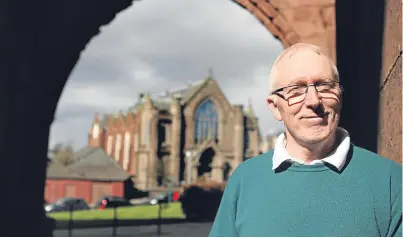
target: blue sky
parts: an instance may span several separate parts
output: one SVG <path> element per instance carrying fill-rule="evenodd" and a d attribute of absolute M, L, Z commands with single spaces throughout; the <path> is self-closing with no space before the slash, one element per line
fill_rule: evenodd
<path fill-rule="evenodd" d="M 231 103 L 247 105 L 250 97 L 259 121 L 262 134 L 283 128 L 282 123 L 275 121 L 265 102 L 268 91 L 268 75 L 273 62 L 282 49 L 281 43 L 271 35 L 262 24 L 247 11 L 228 0 L 143 0 L 134 2 L 131 7 L 118 14 L 112 23 L 101 28 L 101 33 L 92 39 L 83 52 L 66 85 L 59 102 L 55 120 L 51 128 L 49 147 L 59 142 L 70 143 L 76 148 L 87 145 L 87 134 L 95 113 L 117 112 L 126 109 L 135 103 L 139 93 L 164 91 L 177 88 L 194 81 L 207 77 L 209 68 L 213 68 L 213 74 Z"/>

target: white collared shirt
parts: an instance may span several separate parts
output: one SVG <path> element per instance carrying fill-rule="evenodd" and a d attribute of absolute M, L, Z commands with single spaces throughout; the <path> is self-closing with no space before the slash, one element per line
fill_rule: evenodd
<path fill-rule="evenodd" d="M 320 160 L 315 160 L 311 161 L 308 165 L 318 164 L 325 162 L 330 164 L 336 167 L 340 171 L 344 167 L 350 147 L 350 138 L 349 134 L 344 128 L 338 127 L 336 132 L 339 137 L 341 142 L 335 150 L 330 154 L 326 157 Z M 294 158 L 289 155 L 285 148 L 285 133 L 282 133 L 277 137 L 275 146 L 272 161 L 273 159 L 273 164 L 272 169 L 274 170 L 280 166 L 283 162 L 288 161 L 294 161 L 301 164 L 305 164 L 306 163 L 297 158 Z"/>

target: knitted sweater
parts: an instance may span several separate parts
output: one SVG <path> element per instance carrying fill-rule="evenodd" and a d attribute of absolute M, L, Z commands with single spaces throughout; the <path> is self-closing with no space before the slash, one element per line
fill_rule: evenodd
<path fill-rule="evenodd" d="M 345 167 L 340 171 L 327 164 L 303 165 L 291 162 L 285 162 L 280 170 L 271 170 L 273 150 L 244 162 L 234 171 L 228 182 L 217 214 L 209 236 L 402 236 L 401 228 L 402 212 L 402 166 L 352 144 Z"/>

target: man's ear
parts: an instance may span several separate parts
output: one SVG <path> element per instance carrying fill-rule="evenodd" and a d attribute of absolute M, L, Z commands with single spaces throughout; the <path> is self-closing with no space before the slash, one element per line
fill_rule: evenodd
<path fill-rule="evenodd" d="M 278 107 L 277 100 L 278 100 L 277 96 L 273 95 L 269 95 L 266 100 L 270 109 L 274 116 L 276 120 L 281 121 L 282 121 L 282 117 Z"/>

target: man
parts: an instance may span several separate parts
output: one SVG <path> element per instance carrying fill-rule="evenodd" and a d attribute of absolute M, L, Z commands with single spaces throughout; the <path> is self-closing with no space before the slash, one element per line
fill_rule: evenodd
<path fill-rule="evenodd" d="M 315 46 L 307 44 L 299 43 L 285 50 L 277 59 L 273 65 L 269 79 L 270 91 L 267 101 L 270 109 L 277 120 L 284 121 L 285 133 L 279 136 L 273 150 L 242 163 L 232 174 L 227 184 L 210 236 L 401 236 L 402 202 L 402 169 L 399 164 L 351 144 L 348 132 L 338 126 L 342 104 L 342 87 L 339 83 L 338 72 L 332 61 Z"/>

